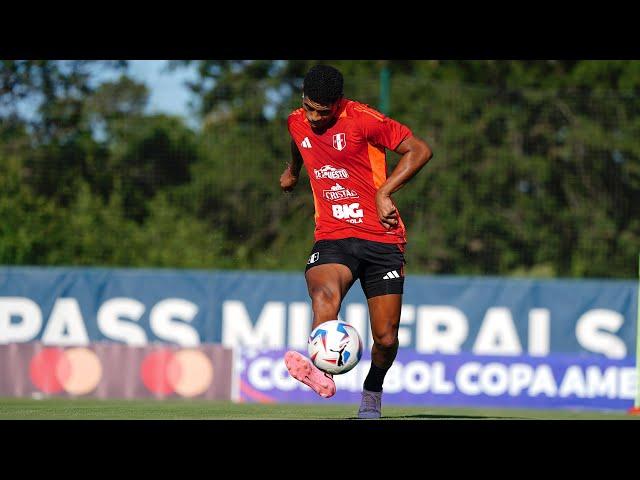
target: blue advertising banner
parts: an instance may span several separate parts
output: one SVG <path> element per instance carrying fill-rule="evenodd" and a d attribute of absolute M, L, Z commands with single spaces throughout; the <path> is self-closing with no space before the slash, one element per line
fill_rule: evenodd
<path fill-rule="evenodd" d="M 410 405 L 430 407 L 479 407 L 560 408 L 609 410 L 627 409 L 632 406 L 636 385 L 635 364 L 630 359 L 614 360 L 593 356 L 584 357 L 568 354 L 551 354 L 543 358 L 524 356 L 480 356 L 464 353 L 453 355 L 421 355 L 412 350 L 402 349 L 385 378 L 383 404 Z M 338 392 L 330 399 L 322 398 L 305 385 L 289 376 L 283 361 L 284 350 L 255 351 L 244 350 L 240 367 L 240 399 L 246 402 L 275 403 L 308 403 L 329 404 L 333 402 L 359 404 L 362 386 L 369 369 L 370 357 L 363 357 L 359 364 L 347 374 L 333 376 Z"/>
<path fill-rule="evenodd" d="M 190 348 L 203 343 L 220 343 L 230 347 L 242 346 L 277 349 L 304 349 L 310 331 L 312 314 L 303 273 L 277 273 L 125 269 L 0 267 L 0 344 L 39 341 L 46 345 L 85 346 L 92 342 L 109 341 L 138 346 L 161 342 Z M 401 348 L 421 354 L 470 354 L 482 356 L 536 357 L 543 358 L 556 353 L 588 354 L 610 359 L 627 359 L 635 353 L 637 282 L 629 280 L 535 280 L 508 278 L 429 276 L 408 275 L 406 280 L 399 337 Z M 340 318 L 354 325 L 362 335 L 367 351 L 371 345 L 366 299 L 356 283 L 343 302 Z"/>

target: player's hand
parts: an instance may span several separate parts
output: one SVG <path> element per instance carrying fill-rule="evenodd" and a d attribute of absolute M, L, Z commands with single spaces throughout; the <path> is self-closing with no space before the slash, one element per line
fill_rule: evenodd
<path fill-rule="evenodd" d="M 285 192 L 291 192 L 296 185 L 298 181 L 298 177 L 294 176 L 290 170 L 288 166 L 280 177 L 280 185 L 281 189 Z"/>
<path fill-rule="evenodd" d="M 387 230 L 398 227 L 398 212 L 389 194 L 387 194 L 379 190 L 376 194 L 376 203 L 379 220 Z"/>

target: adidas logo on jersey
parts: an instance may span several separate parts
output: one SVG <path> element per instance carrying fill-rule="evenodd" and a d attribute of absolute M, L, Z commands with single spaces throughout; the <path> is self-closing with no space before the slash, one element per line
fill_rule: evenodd
<path fill-rule="evenodd" d="M 389 279 L 400 278 L 400 276 L 395 270 L 389 272 L 382 277 L 384 279 Z"/>
<path fill-rule="evenodd" d="M 301 146 L 304 148 L 312 148 L 311 142 L 310 141 L 308 137 L 305 137 L 303 141 L 301 142 Z"/>

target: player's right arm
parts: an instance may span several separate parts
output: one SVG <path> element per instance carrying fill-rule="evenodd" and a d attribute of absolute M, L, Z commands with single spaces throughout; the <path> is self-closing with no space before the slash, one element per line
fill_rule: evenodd
<path fill-rule="evenodd" d="M 301 168 L 303 163 L 303 159 L 295 142 L 296 141 L 291 140 L 291 162 L 287 164 L 287 166 L 282 174 L 280 178 L 280 183 L 281 189 L 285 192 L 291 192 L 297 184 Z"/>

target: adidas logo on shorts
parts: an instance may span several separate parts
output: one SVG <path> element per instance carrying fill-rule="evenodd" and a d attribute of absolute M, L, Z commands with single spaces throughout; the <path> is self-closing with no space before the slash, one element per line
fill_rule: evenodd
<path fill-rule="evenodd" d="M 389 279 L 400 278 L 400 276 L 397 272 L 397 271 L 394 270 L 389 272 L 382 277 L 384 279 Z"/>

